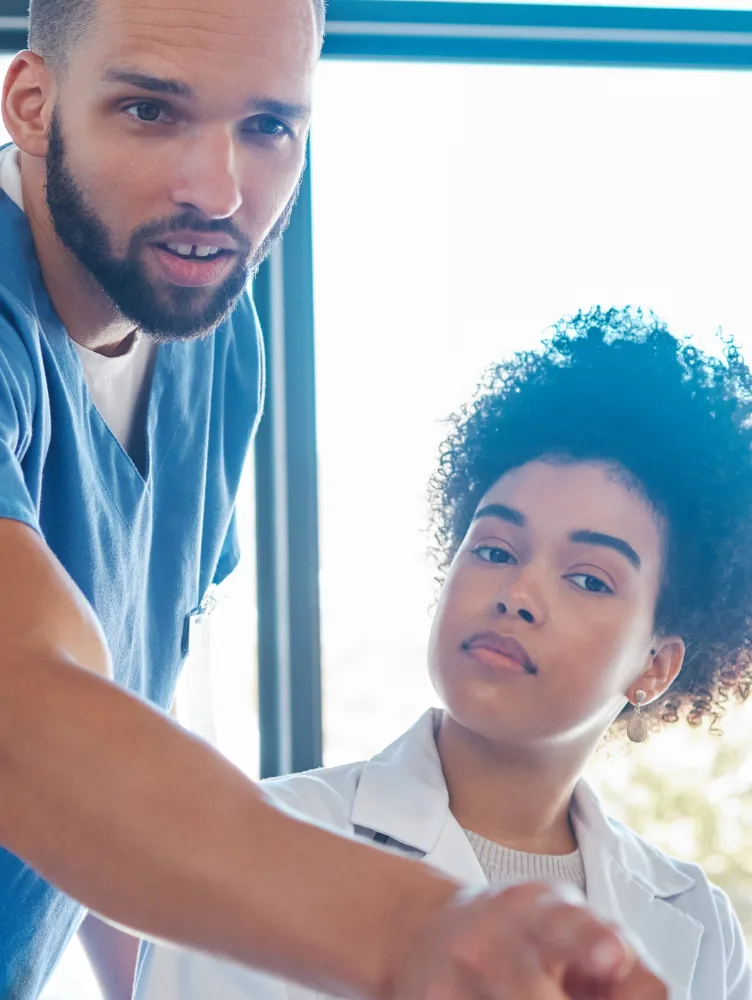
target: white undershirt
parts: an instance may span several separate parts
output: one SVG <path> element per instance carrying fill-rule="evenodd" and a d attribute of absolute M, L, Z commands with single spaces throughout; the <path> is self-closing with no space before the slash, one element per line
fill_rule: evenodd
<path fill-rule="evenodd" d="M 143 468 L 143 444 L 150 378 L 158 346 L 146 338 L 135 336 L 127 353 L 114 357 L 109 357 L 88 349 L 73 341 L 81 363 L 89 391 L 97 410 L 113 434 L 139 467 Z M 16 147 L 10 146 L 0 152 L 0 188 L 23 210 L 21 177 Z"/>

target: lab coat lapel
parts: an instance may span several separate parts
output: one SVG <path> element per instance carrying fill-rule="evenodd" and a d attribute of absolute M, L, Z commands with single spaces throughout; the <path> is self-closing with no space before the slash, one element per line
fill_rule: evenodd
<path fill-rule="evenodd" d="M 441 716 L 437 709 L 426 713 L 403 735 L 364 765 L 354 797 L 349 820 L 356 830 L 373 831 L 425 855 L 433 851 L 440 837 L 449 813 L 448 793 L 435 741 L 435 729 Z"/>
<path fill-rule="evenodd" d="M 482 885 L 487 882 L 466 835 L 450 811 L 448 793 L 434 736 L 441 718 L 440 710 L 430 710 L 421 717 L 411 729 L 364 766 L 353 802 L 350 819 L 353 827 L 365 833 L 373 832 L 389 838 L 387 842 L 421 855 L 427 863 L 464 883 Z"/>
<path fill-rule="evenodd" d="M 572 812 L 572 819 L 585 866 L 587 902 L 599 916 L 622 927 L 646 963 L 668 985 L 670 1000 L 688 1000 L 702 934 L 702 925 L 669 901 L 690 890 L 695 884 L 693 879 L 678 870 L 657 851 L 642 842 L 628 829 L 613 825 L 603 813 L 596 797 L 585 783 L 577 785 Z"/>
<path fill-rule="evenodd" d="M 487 880 L 469 840 L 454 816 L 447 810 L 447 818 L 434 849 L 425 856 L 425 861 L 443 873 L 466 885 L 482 887 L 487 884 Z"/>

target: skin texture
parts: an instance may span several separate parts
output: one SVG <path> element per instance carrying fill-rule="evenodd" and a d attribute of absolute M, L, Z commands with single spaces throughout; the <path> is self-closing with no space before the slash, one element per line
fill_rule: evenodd
<path fill-rule="evenodd" d="M 609 944 L 613 952 L 598 989 L 613 1000 L 658 1000 L 667 994 L 617 937 L 582 908 L 562 902 L 539 911 L 547 886 L 466 898 L 455 884 L 422 866 L 301 823 L 271 808 L 257 788 L 211 750 L 111 683 L 109 654 L 93 613 L 42 540 L 28 527 L 0 521 L 0 624 L 4 635 L 0 664 L 0 843 L 97 913 L 139 932 L 254 964 L 326 992 L 387 1000 L 584 1000 L 585 994 L 558 984 L 594 972 L 593 949 Z M 188 215 L 202 232 L 237 233 L 251 251 L 264 245 L 294 195 L 303 163 L 312 77 L 319 41 L 308 0 L 197 0 L 187 7 L 164 0 L 102 0 L 95 19 L 60 73 L 35 54 L 20 53 L 9 70 L 3 96 L 4 122 L 20 151 L 24 199 L 45 284 L 71 338 L 92 349 L 113 355 L 127 349 L 138 325 L 97 280 L 56 201 L 57 227 L 45 195 L 51 137 L 74 185 L 63 186 L 63 202 L 91 224 L 113 262 L 129 261 L 151 286 L 155 302 L 175 311 L 202 313 L 212 292 L 177 293 L 152 264 L 143 234 L 157 235 Z M 105 81 L 106 70 L 117 67 L 189 84 L 195 96 L 166 102 L 169 121 L 144 124 L 153 114 L 154 94 Z M 269 114 L 270 100 L 303 108 L 281 140 L 247 136 L 247 124 Z M 60 241 L 61 228 L 74 248 Z"/>

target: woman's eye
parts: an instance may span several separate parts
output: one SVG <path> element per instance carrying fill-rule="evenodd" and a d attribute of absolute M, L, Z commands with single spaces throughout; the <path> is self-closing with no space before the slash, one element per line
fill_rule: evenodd
<path fill-rule="evenodd" d="M 142 101 L 129 106 L 123 109 L 130 117 L 144 123 L 154 123 L 160 120 L 160 116 L 164 116 L 164 120 L 170 120 L 160 105 L 154 102 L 146 101 Z"/>
<path fill-rule="evenodd" d="M 566 578 L 572 582 L 581 589 L 593 593 L 605 593 L 612 594 L 613 590 L 601 579 L 591 574 L 583 573 L 570 575 Z"/>
<path fill-rule="evenodd" d="M 291 132 L 284 123 L 272 116 L 266 115 L 260 115 L 248 121 L 244 129 L 247 132 L 262 134 L 266 136 L 281 137 L 289 134 Z"/>
<path fill-rule="evenodd" d="M 497 564 L 506 564 L 514 562 L 514 558 L 511 553 L 501 547 L 485 545 L 481 545 L 476 547 L 472 550 L 474 554 L 484 561 Z"/>

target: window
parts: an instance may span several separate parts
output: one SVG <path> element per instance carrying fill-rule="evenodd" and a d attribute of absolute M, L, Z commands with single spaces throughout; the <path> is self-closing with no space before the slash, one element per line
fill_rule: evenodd
<path fill-rule="evenodd" d="M 547 325 L 581 307 L 634 304 L 653 308 L 678 333 L 692 334 L 708 348 L 719 325 L 752 350 L 747 248 L 752 212 L 748 181 L 752 140 L 741 123 L 752 98 L 752 75 L 741 73 L 527 66 L 330 62 L 319 70 L 312 148 L 316 314 L 325 762 L 334 764 L 370 755 L 396 736 L 435 699 L 426 679 L 425 657 L 434 587 L 426 552 L 426 486 L 444 430 L 440 421 L 470 397 L 483 367 L 513 350 L 537 344 Z M 643 820 L 646 831 L 671 850 L 705 862 L 712 875 L 728 887 L 752 932 L 752 858 L 730 848 L 752 818 L 752 775 L 727 757 L 749 730 L 752 704 L 729 717 L 723 742 L 679 724 L 620 761 L 611 750 L 594 769 L 634 768 L 629 797 L 609 804 Z M 666 781 L 666 795 L 694 802 L 697 768 L 704 768 L 726 830 L 703 842 L 691 817 L 651 813 L 645 763 Z"/>
<path fill-rule="evenodd" d="M 259 775 L 259 726 L 258 722 L 255 530 L 253 477 L 253 462 L 249 460 L 246 464 L 237 500 L 238 524 L 242 556 L 238 567 L 216 591 L 216 606 L 207 619 L 209 630 L 205 657 L 189 658 L 179 683 L 176 698 L 177 716 L 184 724 L 214 745 L 249 777 L 257 779 Z"/>
<path fill-rule="evenodd" d="M 638 8 L 652 8 L 656 7 L 678 9 L 701 9 L 721 11 L 749 11 L 749 0 L 659 0 L 602 0 L 578 0 L 577 6 L 612 6 Z M 527 3 L 563 6 L 568 5 L 568 0 L 526 0 Z M 498 0 L 479 0 L 488 3 L 498 2 Z M 502 0 L 502 2 L 517 3 L 517 0 Z"/>

